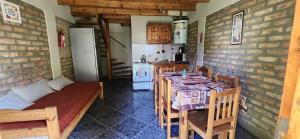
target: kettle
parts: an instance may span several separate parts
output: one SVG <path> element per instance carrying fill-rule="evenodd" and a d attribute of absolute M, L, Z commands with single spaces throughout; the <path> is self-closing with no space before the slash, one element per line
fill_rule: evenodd
<path fill-rule="evenodd" d="M 141 55 L 143 56 L 139 59 L 141 59 L 141 63 L 146 63 L 147 62 L 146 57 L 145 55 Z"/>

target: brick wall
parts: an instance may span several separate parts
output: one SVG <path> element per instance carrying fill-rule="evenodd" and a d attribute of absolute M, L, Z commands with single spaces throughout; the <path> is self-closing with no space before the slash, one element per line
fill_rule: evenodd
<path fill-rule="evenodd" d="M 43 11 L 23 2 L 19 0 L 9 0 L 12 2 L 20 6 L 22 20 L 22 24 L 13 23 L 7 22 L 4 23 L 1 10 L 0 11 L 0 92 L 7 92 L 11 87 L 16 86 L 28 84 L 32 82 L 36 81 L 42 78 L 49 79 L 52 77 L 50 62 L 49 47 L 48 47 L 46 27 L 45 19 Z"/>
<path fill-rule="evenodd" d="M 188 37 L 186 50 L 187 60 L 188 61 L 192 64 L 193 61 L 196 53 L 197 44 L 198 30 L 198 21 L 197 21 L 195 22 L 194 22 L 188 25 Z"/>
<path fill-rule="evenodd" d="M 61 65 L 62 74 L 66 77 L 72 80 L 74 80 L 74 72 L 73 68 L 72 55 L 70 42 L 69 35 L 69 27 L 72 26 L 72 23 L 70 23 L 62 18 L 56 17 L 57 29 L 57 31 L 62 30 L 64 31 L 65 37 L 65 47 L 63 48 L 59 48 L 59 53 L 60 57 Z"/>
<path fill-rule="evenodd" d="M 247 97 L 247 101 L 248 111 L 239 113 L 239 124 L 260 137 L 261 138 L 273 138 L 279 110 L 287 58 L 289 44 L 289 40 L 291 31 L 294 11 L 294 0 L 242 0 L 237 3 L 221 10 L 207 17 L 206 26 L 204 64 L 205 65 L 213 68 L 215 72 L 227 75 L 235 75 L 241 77 L 242 90 L 242 94 Z M 231 27 L 233 14 L 243 10 L 245 11 L 245 15 L 243 31 L 243 41 L 242 45 L 230 45 Z"/>

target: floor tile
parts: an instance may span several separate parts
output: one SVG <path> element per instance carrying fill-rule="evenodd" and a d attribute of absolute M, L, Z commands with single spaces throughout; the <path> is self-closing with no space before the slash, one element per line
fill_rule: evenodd
<path fill-rule="evenodd" d="M 139 104 L 133 102 L 129 102 L 127 103 L 124 105 L 123 105 L 119 108 L 119 112 L 126 114 L 132 114 L 141 109 L 142 109 L 143 106 Z"/>
<path fill-rule="evenodd" d="M 127 137 L 123 136 L 120 134 L 114 131 L 109 131 L 107 132 L 106 132 L 94 138 L 95 139 L 129 139 Z"/>
<path fill-rule="evenodd" d="M 143 108 L 137 111 L 131 115 L 129 116 L 139 120 L 143 121 L 147 123 L 153 122 L 155 120 L 156 116 L 153 109 L 147 107 L 143 107 Z"/>
<path fill-rule="evenodd" d="M 93 138 L 105 132 L 107 128 L 104 126 L 90 119 L 82 119 L 85 121 L 81 121 L 81 123 L 77 126 L 69 137 L 69 139 L 80 139 L 89 138 Z"/>
<path fill-rule="evenodd" d="M 104 92 L 105 96 L 104 100 L 96 100 L 81 120 L 69 137 L 71 139 L 138 139 L 162 139 L 166 138 L 166 128 L 159 128 L 158 118 L 154 112 L 154 101 L 153 92 L 144 90 L 140 91 L 133 91 L 131 81 L 122 79 L 120 80 L 115 80 L 108 82 L 104 82 Z M 240 126 L 237 126 L 236 139 L 256 139 L 256 137 L 251 134 Z M 178 136 L 178 126 L 172 126 L 172 136 Z M 195 135 L 195 139 L 201 139 L 199 135 Z"/>
<path fill-rule="evenodd" d="M 145 130 L 137 136 L 136 135 L 135 139 L 165 139 L 166 137 L 166 133 L 164 129 L 161 129 L 153 126 L 149 126 L 145 129 L 147 130 Z"/>
<path fill-rule="evenodd" d="M 129 118 L 125 120 L 121 123 L 115 126 L 113 129 L 114 130 L 128 137 L 129 138 L 133 138 L 139 133 L 143 131 L 147 126 L 145 123 L 138 121 L 132 118 Z"/>
<path fill-rule="evenodd" d="M 115 125 L 128 118 L 128 116 L 117 111 L 114 111 L 110 112 L 105 115 L 99 119 L 96 120 L 99 120 L 100 123 L 109 127 L 115 126 Z"/>

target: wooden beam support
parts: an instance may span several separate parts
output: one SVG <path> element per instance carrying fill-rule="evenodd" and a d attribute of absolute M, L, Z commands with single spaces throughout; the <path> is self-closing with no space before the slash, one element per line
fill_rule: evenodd
<path fill-rule="evenodd" d="M 124 20 L 130 20 L 131 19 L 130 15 L 111 15 L 107 14 L 102 16 L 104 17 L 102 18 L 107 19 L 111 19 Z"/>
<path fill-rule="evenodd" d="M 130 24 L 131 21 L 130 20 L 126 20 L 114 19 L 107 19 L 106 21 L 109 23 L 117 23 L 126 24 Z"/>
<path fill-rule="evenodd" d="M 101 5 L 105 5 L 100 3 L 111 3 L 107 5 L 110 5 L 119 4 L 121 1 L 121 3 L 128 2 L 145 3 L 158 3 L 175 4 L 181 4 L 192 3 L 194 4 L 199 2 L 202 3 L 207 3 L 211 0 L 57 0 L 57 3 L 61 5 L 76 5 L 81 2 L 86 2 L 91 3 L 89 2 L 96 3 L 97 3 Z M 93 6 L 95 6 L 94 4 Z"/>
<path fill-rule="evenodd" d="M 131 9 L 113 8 L 101 8 L 97 7 L 79 6 L 71 6 L 71 11 L 73 15 L 81 14 L 88 15 L 105 14 L 109 14 L 116 15 L 114 14 L 121 15 L 145 15 L 162 16 L 166 16 L 168 15 L 167 11 L 166 11 L 162 13 L 161 11 L 157 10 L 135 10 Z"/>
<path fill-rule="evenodd" d="M 75 6 L 86 6 L 93 7 L 108 8 L 112 8 L 131 9 L 140 10 L 144 9 L 153 10 L 169 10 L 188 11 L 195 11 L 196 9 L 196 5 L 197 1 L 178 0 L 170 1 L 149 1 L 151 0 L 145 1 L 141 1 L 129 0 L 127 1 L 123 0 L 119 1 L 115 0 L 58 0 L 58 3 L 61 4 Z M 200 0 L 197 2 L 208 2 L 208 0 Z"/>

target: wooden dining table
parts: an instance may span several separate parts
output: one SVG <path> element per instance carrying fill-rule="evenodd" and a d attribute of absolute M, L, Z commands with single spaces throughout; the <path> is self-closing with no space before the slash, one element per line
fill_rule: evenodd
<path fill-rule="evenodd" d="M 166 78 L 172 81 L 172 108 L 175 109 L 179 110 L 180 115 L 179 122 L 179 138 L 182 139 L 187 139 L 188 137 L 187 121 L 188 115 L 188 111 L 192 110 L 203 109 L 208 109 L 209 103 L 210 90 L 213 89 L 217 91 L 218 93 L 222 92 L 225 88 L 229 88 L 231 87 L 227 85 L 219 82 L 216 82 L 205 77 L 200 74 L 194 73 L 187 73 L 187 77 L 182 77 L 182 76 L 181 72 L 167 72 L 163 74 L 163 78 Z"/>

